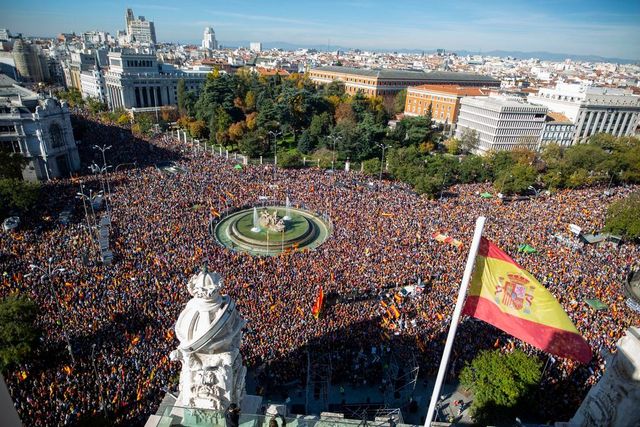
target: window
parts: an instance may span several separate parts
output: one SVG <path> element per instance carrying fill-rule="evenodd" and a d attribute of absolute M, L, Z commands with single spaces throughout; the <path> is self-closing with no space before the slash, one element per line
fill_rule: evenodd
<path fill-rule="evenodd" d="M 50 124 L 49 131 L 52 148 L 59 148 L 65 146 L 65 141 L 63 132 L 61 128 L 57 123 Z"/>

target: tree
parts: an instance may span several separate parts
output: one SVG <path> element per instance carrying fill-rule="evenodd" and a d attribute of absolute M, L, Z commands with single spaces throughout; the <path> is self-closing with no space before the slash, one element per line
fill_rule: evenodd
<path fill-rule="evenodd" d="M 535 183 L 537 174 L 533 166 L 517 163 L 510 168 L 503 171 L 496 176 L 494 183 L 495 188 L 502 193 L 507 194 L 517 194 L 522 193 Z"/>
<path fill-rule="evenodd" d="M 256 158 L 260 156 L 265 154 L 268 150 L 268 143 L 264 136 L 256 132 L 252 132 L 250 133 L 244 134 L 238 144 L 239 150 L 245 155 L 251 158 Z"/>
<path fill-rule="evenodd" d="M 189 132 L 193 138 L 199 139 L 205 138 L 208 132 L 205 122 L 201 120 L 196 120 L 189 123 Z"/>
<path fill-rule="evenodd" d="M 479 141 L 479 136 L 476 130 L 468 128 L 465 128 L 462 132 L 460 139 L 460 147 L 462 151 L 467 153 L 472 152 L 478 147 Z"/>
<path fill-rule="evenodd" d="M 22 170 L 28 163 L 25 157 L 18 153 L 13 153 L 4 150 L 0 150 L 0 179 L 22 179 Z"/>
<path fill-rule="evenodd" d="M 39 336 L 39 332 L 35 326 L 37 309 L 35 303 L 24 297 L 16 295 L 12 295 L 5 298 L 0 301 L 0 370 L 4 371 L 9 366 L 20 363 L 28 357 L 37 344 Z"/>
<path fill-rule="evenodd" d="M 619 234 L 629 239 L 640 239 L 640 209 L 640 192 L 636 191 L 626 198 L 617 201 L 611 204 L 608 209 L 607 214 L 605 230 L 617 234 Z"/>
<path fill-rule="evenodd" d="M 488 167 L 483 157 L 474 155 L 466 155 L 458 166 L 458 175 L 460 183 L 477 183 L 486 181 L 489 177 Z"/>
<path fill-rule="evenodd" d="M 446 149 L 449 154 L 456 155 L 460 153 L 460 142 L 458 139 L 454 138 L 450 138 L 443 142 Z"/>
<path fill-rule="evenodd" d="M 0 179 L 0 219 L 9 215 L 14 211 L 21 213 L 26 212 L 35 206 L 39 196 L 40 186 L 38 183 L 32 183 L 26 182 L 20 179 Z"/>
<path fill-rule="evenodd" d="M 380 172 L 381 168 L 380 161 L 381 160 L 377 158 L 374 158 L 366 160 L 363 163 L 363 170 L 365 174 L 373 176 L 377 176 Z"/>
<path fill-rule="evenodd" d="M 294 149 L 292 150 L 286 151 L 279 153 L 278 158 L 278 166 L 285 168 L 299 168 L 303 166 L 303 161 L 301 153 L 298 150 Z"/>
<path fill-rule="evenodd" d="M 396 113 L 403 112 L 405 108 L 406 101 L 407 89 L 403 89 L 396 94 L 394 98 L 394 105 L 395 111 Z"/>
<path fill-rule="evenodd" d="M 186 96 L 185 83 L 184 79 L 179 79 L 177 86 L 177 95 L 178 111 L 181 116 L 186 115 Z"/>
<path fill-rule="evenodd" d="M 481 351 L 471 363 L 467 363 L 460 375 L 460 383 L 473 391 L 474 398 L 471 410 L 476 421 L 483 425 L 499 422 L 506 419 L 513 420 L 514 415 L 527 410 L 526 405 L 537 387 L 541 377 L 541 363 L 537 357 L 527 355 L 522 351 L 518 349 L 509 354 L 502 354 L 499 350 L 489 351 Z"/>
<path fill-rule="evenodd" d="M 86 102 L 87 102 L 87 106 L 90 112 L 95 115 L 108 110 L 107 104 L 95 98 L 88 98 Z"/>

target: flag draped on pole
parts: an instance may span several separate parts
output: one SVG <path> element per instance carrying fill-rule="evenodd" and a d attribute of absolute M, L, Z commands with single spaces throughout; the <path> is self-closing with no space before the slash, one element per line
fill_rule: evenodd
<path fill-rule="evenodd" d="M 588 344 L 575 327 L 561 306 L 549 291 L 530 274 L 519 266 L 505 253 L 489 240 L 482 238 L 475 264 L 475 271 L 464 308 L 463 313 L 480 319 L 546 352 L 559 356 L 574 359 L 586 364 L 592 359 L 592 353 Z"/>
<path fill-rule="evenodd" d="M 322 309 L 323 304 L 324 300 L 324 294 L 322 286 L 321 288 L 320 286 L 319 291 L 316 300 L 312 308 L 312 312 L 313 316 L 317 319 L 319 316 Z"/>

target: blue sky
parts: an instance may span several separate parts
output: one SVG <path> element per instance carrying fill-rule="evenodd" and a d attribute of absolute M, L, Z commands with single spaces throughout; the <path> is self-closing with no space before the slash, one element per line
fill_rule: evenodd
<path fill-rule="evenodd" d="M 489 51 L 495 50 L 543 51 L 574 54 L 587 54 L 635 59 L 640 59 L 640 0 L 542 0 L 464 1 L 400 0 L 391 1 L 367 0 L 277 1 L 261 0 L 173 0 L 131 1 L 64 0 L 29 0 L 15 1 L 3 0 L 0 27 L 28 35 L 51 36 L 61 32 L 81 32 L 93 29 L 105 30 L 113 34 L 124 27 L 124 15 L 127 7 L 133 8 L 135 13 L 154 21 L 159 41 L 199 42 L 205 26 L 212 25 L 220 42 L 246 40 L 267 42 L 278 41 L 311 45 L 326 45 L 330 38 L 331 44 L 350 47 L 395 49 L 399 48 Z"/>

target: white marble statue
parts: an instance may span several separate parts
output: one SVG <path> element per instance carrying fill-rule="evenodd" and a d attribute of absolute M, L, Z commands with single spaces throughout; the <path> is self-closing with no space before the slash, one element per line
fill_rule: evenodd
<path fill-rule="evenodd" d="M 246 323 L 236 309 L 235 301 L 227 295 L 222 296 L 219 292 L 222 287 L 222 278 L 216 273 L 209 273 L 205 267 L 201 272 L 190 279 L 187 285 L 188 291 L 193 297 L 181 313 L 175 326 L 176 336 L 180 342 L 178 348 L 170 353 L 171 360 L 182 362 L 182 369 L 180 374 L 179 393 L 176 406 L 224 411 L 231 403 L 240 403 L 245 395 L 245 382 L 246 368 L 243 364 L 239 349 L 242 336 L 242 329 Z"/>
<path fill-rule="evenodd" d="M 632 327 L 627 330 L 626 335 L 619 340 L 617 344 L 618 351 L 609 359 L 605 372 L 596 385 L 592 387 L 573 418 L 567 425 L 578 427 L 598 427 L 602 426 L 619 427 L 632 427 L 640 425 L 640 410 L 638 406 L 640 402 L 640 328 Z"/>

